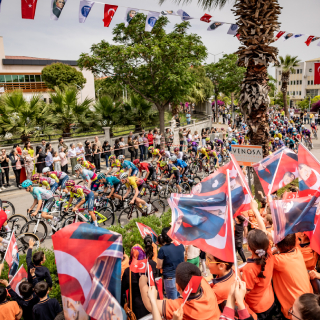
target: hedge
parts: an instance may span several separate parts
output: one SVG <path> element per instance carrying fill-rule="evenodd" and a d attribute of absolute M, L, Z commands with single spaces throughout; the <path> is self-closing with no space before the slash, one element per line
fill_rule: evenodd
<path fill-rule="evenodd" d="M 143 248 L 144 246 L 143 240 L 136 226 L 136 222 L 139 222 L 149 226 L 158 234 L 162 233 L 161 232 L 162 228 L 170 226 L 171 218 L 171 209 L 165 213 L 159 218 L 153 216 L 137 218 L 130 221 L 126 226 L 122 227 L 119 225 L 114 225 L 107 229 L 121 234 L 123 238 L 123 245 L 126 252 L 129 256 L 131 248 L 136 244 L 140 244 Z M 52 289 L 49 295 L 52 298 L 56 298 L 62 306 L 61 293 L 60 288 L 55 260 L 55 257 L 53 249 L 39 248 L 38 251 L 44 251 L 46 259 L 45 263 L 42 265 L 47 267 L 51 275 L 53 284 Z M 0 278 L 8 280 L 8 276 L 9 268 L 5 261 L 5 265 Z M 22 254 L 24 255 L 19 255 L 20 260 L 19 263 L 19 267 L 23 264 L 26 271 L 27 271 L 26 254 Z"/>

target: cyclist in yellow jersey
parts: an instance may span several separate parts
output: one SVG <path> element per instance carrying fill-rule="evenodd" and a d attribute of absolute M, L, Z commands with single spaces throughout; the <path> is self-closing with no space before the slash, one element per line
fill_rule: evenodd
<path fill-rule="evenodd" d="M 112 174 L 114 175 L 118 173 L 121 169 L 121 164 L 120 160 L 116 159 L 116 156 L 115 155 L 111 155 L 109 158 L 110 166 L 109 170 L 106 173 L 107 176 L 114 168 L 116 168 L 115 172 Z"/>
<path fill-rule="evenodd" d="M 131 201 L 130 200 L 130 204 L 135 204 L 133 203 L 137 202 L 138 206 L 144 208 L 142 209 L 147 209 L 147 212 L 150 213 L 152 208 L 151 205 L 152 204 L 148 204 L 143 200 L 139 198 L 138 199 L 139 192 L 144 192 L 145 184 L 143 179 L 134 176 L 128 177 L 128 174 L 125 172 L 120 175 L 120 177 L 121 183 L 126 185 L 127 189 L 127 191 L 123 198 L 124 199 L 129 195 L 131 186 L 134 189 L 135 193 Z"/>
<path fill-rule="evenodd" d="M 81 166 L 85 168 L 86 169 L 90 170 L 95 171 L 96 168 L 95 165 L 90 162 L 86 160 L 82 157 L 78 157 L 77 160 L 77 162 L 79 162 Z"/>
<path fill-rule="evenodd" d="M 198 149 L 196 158 L 197 157 L 198 159 L 201 155 L 201 159 L 202 159 L 206 157 L 208 160 L 209 158 L 209 156 L 205 147 L 203 147 L 199 149 Z"/>

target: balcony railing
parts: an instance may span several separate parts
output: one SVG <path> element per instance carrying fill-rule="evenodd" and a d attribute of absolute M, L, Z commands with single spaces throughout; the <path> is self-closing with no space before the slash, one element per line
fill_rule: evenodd
<path fill-rule="evenodd" d="M 49 90 L 50 90 L 46 85 L 44 82 L 25 82 L 27 83 L 19 82 L 14 82 L 12 83 L 0 83 L 0 88 L 3 87 L 5 91 L 21 90 L 24 92 L 43 92 Z"/>

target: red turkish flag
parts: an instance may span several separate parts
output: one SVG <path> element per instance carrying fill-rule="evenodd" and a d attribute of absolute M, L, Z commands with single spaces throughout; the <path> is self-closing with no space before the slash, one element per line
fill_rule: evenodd
<path fill-rule="evenodd" d="M 312 39 L 315 37 L 312 35 L 310 36 L 309 36 L 305 43 L 306 43 L 307 46 L 309 46 L 312 41 Z"/>
<path fill-rule="evenodd" d="M 239 41 L 240 39 L 240 34 L 238 34 L 240 33 L 236 34 L 236 36 L 238 39 Z"/>
<path fill-rule="evenodd" d="M 195 293 L 198 291 L 202 278 L 201 276 L 192 276 L 192 277 L 187 286 L 183 292 L 182 296 L 183 298 L 183 303 L 184 305 L 186 301 L 191 293 Z"/>
<path fill-rule="evenodd" d="M 315 85 L 320 84 L 320 63 L 315 63 L 314 66 L 314 83 Z"/>
<path fill-rule="evenodd" d="M 200 19 L 200 20 L 208 23 L 212 21 L 209 20 L 213 17 L 212 16 L 208 14 L 204 14 Z"/>
<path fill-rule="evenodd" d="M 21 0 L 22 20 L 23 19 L 34 19 L 37 4 L 37 0 Z"/>
<path fill-rule="evenodd" d="M 276 36 L 274 40 L 275 41 L 277 41 L 280 37 L 286 33 L 286 31 L 280 31 Z"/>
<path fill-rule="evenodd" d="M 109 27 L 110 24 L 116 11 L 118 7 L 117 5 L 113 5 L 105 4 L 104 11 L 104 20 L 103 18 L 104 23 L 104 27 Z"/>
<path fill-rule="evenodd" d="M 133 259 L 130 265 L 130 270 L 135 273 L 144 273 L 146 271 L 147 265 L 147 259 L 141 260 L 137 260 Z"/>
<path fill-rule="evenodd" d="M 155 282 L 153 273 L 152 268 L 150 264 L 148 264 L 148 276 L 149 286 L 155 286 Z"/>

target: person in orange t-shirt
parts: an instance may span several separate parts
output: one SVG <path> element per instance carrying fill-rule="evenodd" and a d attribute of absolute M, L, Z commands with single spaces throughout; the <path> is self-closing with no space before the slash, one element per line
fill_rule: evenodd
<path fill-rule="evenodd" d="M 191 293 L 183 308 L 183 320 L 219 320 L 220 314 L 216 296 L 210 286 L 205 279 L 202 279 L 201 283 L 196 293 Z M 187 286 L 193 275 L 194 276 L 202 276 L 199 268 L 192 264 L 187 262 L 181 262 L 176 269 L 176 286 L 178 291 L 181 295 Z M 172 319 L 175 311 L 179 309 L 183 302 L 181 297 L 174 300 L 158 300 L 156 301 L 159 312 L 164 319 Z M 139 283 L 141 295 L 145 308 L 150 312 L 152 312 L 152 308 L 148 294 L 147 276 L 141 275 Z"/>
<path fill-rule="evenodd" d="M 276 308 L 275 300 L 271 282 L 273 273 L 274 259 L 272 255 L 268 237 L 264 231 L 257 229 L 249 231 L 248 238 L 248 249 L 252 254 L 251 258 L 247 259 L 247 264 L 242 269 L 242 280 L 246 283 L 247 293 L 245 297 L 245 300 L 249 307 L 257 314 L 258 318 L 267 319 L 272 315 Z"/>
<path fill-rule="evenodd" d="M 288 312 L 298 297 L 305 293 L 313 293 L 313 291 L 302 253 L 296 246 L 296 238 L 295 234 L 290 234 L 278 243 L 276 245 L 280 253 L 274 255 L 274 260 L 273 283 L 274 291 L 281 305 L 281 311 L 286 319 L 291 319 L 291 316 Z"/>
<path fill-rule="evenodd" d="M 7 289 L 1 285 L 0 290 L 0 320 L 16 320 L 21 318 L 22 316 L 22 309 L 21 309 L 16 301 L 8 301 L 7 298 Z"/>
<path fill-rule="evenodd" d="M 129 257 L 125 254 L 127 253 L 123 252 L 123 258 L 121 262 L 121 280 L 122 278 L 122 277 L 124 273 L 124 272 L 129 266 Z"/>
<path fill-rule="evenodd" d="M 307 234 L 303 232 L 300 232 L 296 234 L 299 240 L 299 248 L 303 256 L 306 266 L 307 270 L 312 271 L 310 270 L 315 270 L 316 265 L 318 260 L 318 255 L 315 251 L 310 248 L 310 240 Z"/>

